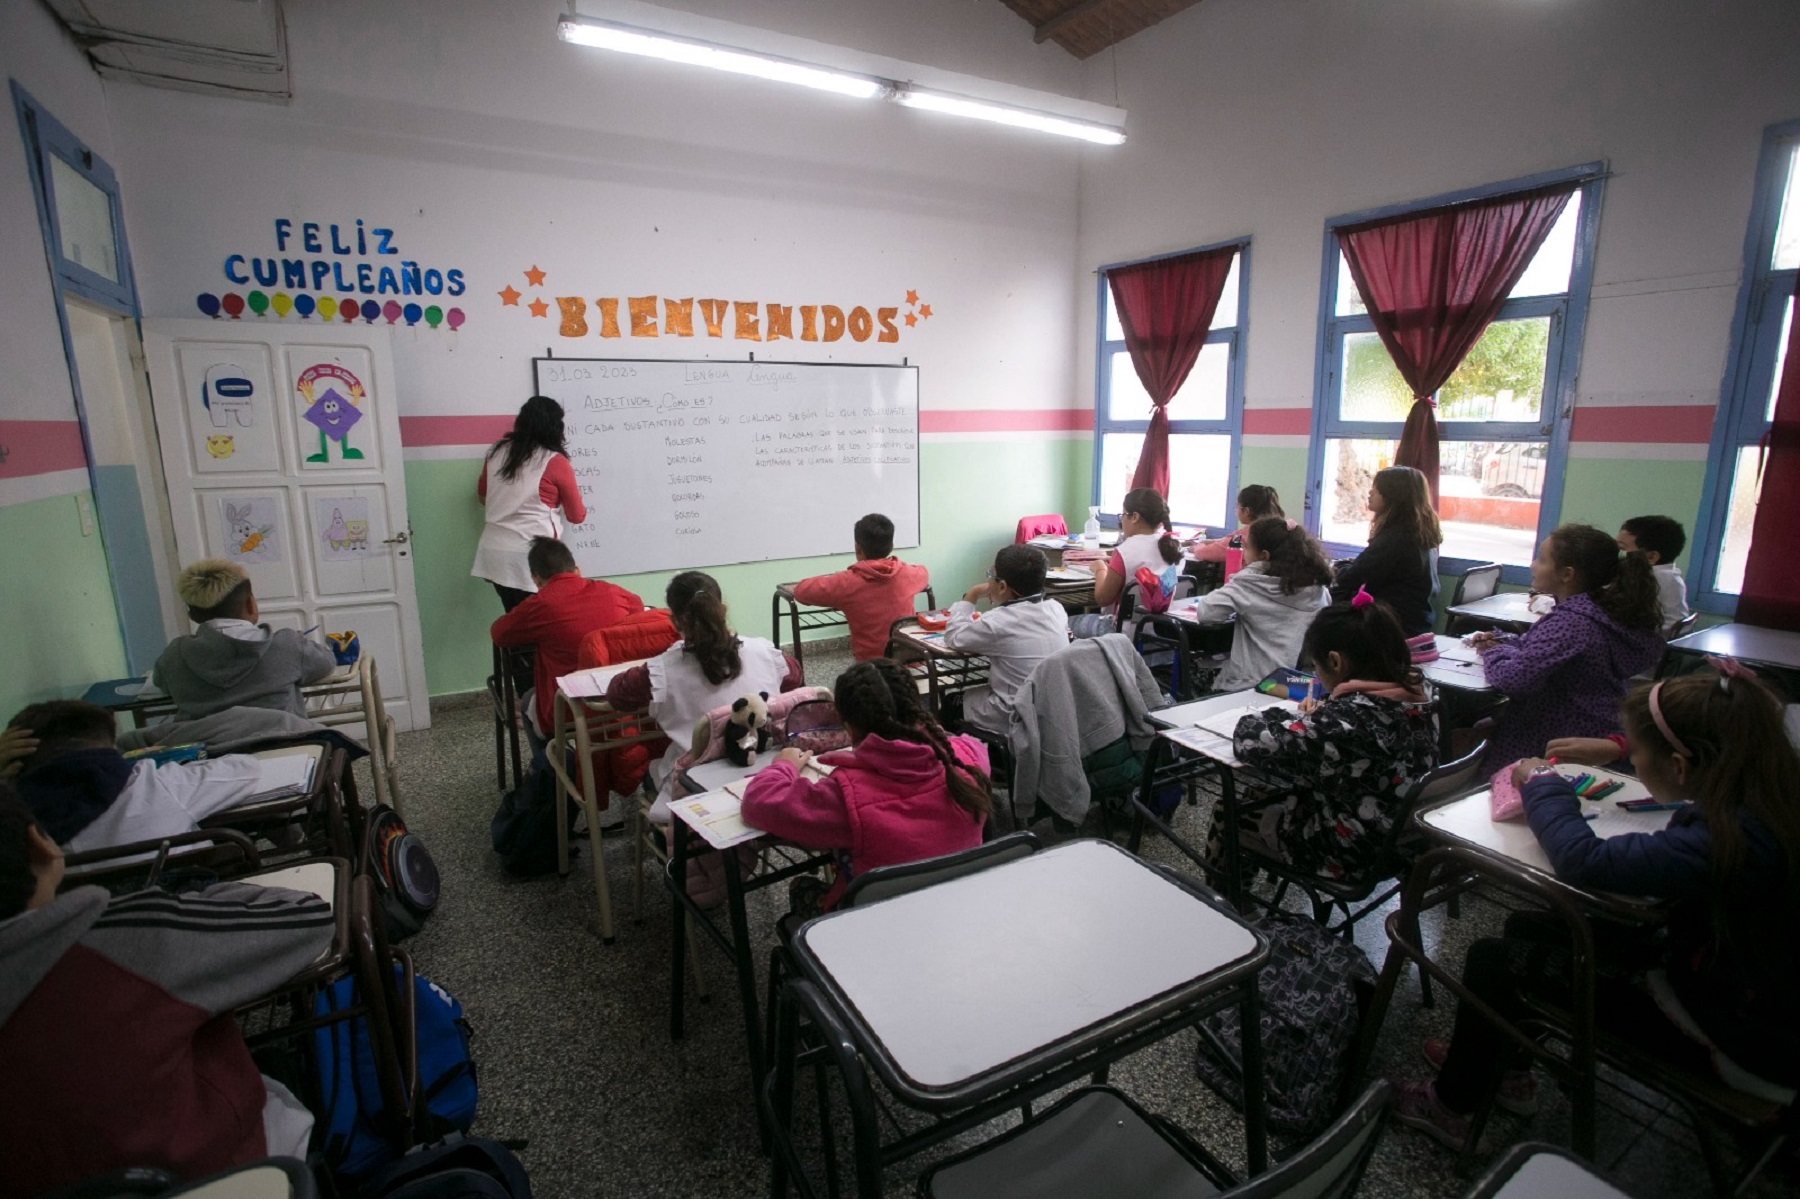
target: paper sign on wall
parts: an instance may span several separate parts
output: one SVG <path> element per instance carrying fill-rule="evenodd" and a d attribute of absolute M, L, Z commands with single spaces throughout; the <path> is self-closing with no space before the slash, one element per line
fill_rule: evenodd
<path fill-rule="evenodd" d="M 365 560 L 370 556 L 369 535 L 369 500 L 365 496 L 318 497 L 314 501 L 318 544 L 316 548 L 320 561 L 344 561 Z"/>
<path fill-rule="evenodd" d="M 224 542 L 224 556 L 243 565 L 271 565 L 281 561 L 282 555 L 277 530 L 278 523 L 277 498 L 269 495 L 236 496 L 220 497 L 219 502 Z"/>

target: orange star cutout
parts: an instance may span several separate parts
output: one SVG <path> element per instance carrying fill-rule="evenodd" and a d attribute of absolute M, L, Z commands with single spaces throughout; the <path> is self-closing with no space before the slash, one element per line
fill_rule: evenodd
<path fill-rule="evenodd" d="M 547 316 L 548 307 L 547 303 L 540 298 L 536 298 L 528 306 L 531 312 L 532 316 L 541 318 Z"/>
<path fill-rule="evenodd" d="M 909 328 L 917 325 L 918 317 L 913 313 L 909 312 L 904 315 L 904 322 Z"/>
<path fill-rule="evenodd" d="M 909 305 L 916 305 L 918 302 L 918 293 L 914 289 L 909 289 L 906 293 L 906 303 Z"/>
<path fill-rule="evenodd" d="M 522 294 L 509 285 L 498 293 L 504 306 L 517 306 Z"/>
<path fill-rule="evenodd" d="M 932 311 L 931 307 L 928 303 L 920 305 L 919 310 L 919 316 L 928 320 L 932 315 Z"/>
<path fill-rule="evenodd" d="M 545 273 L 534 264 L 531 268 L 527 269 L 524 274 L 530 286 L 537 287 L 544 285 Z"/>

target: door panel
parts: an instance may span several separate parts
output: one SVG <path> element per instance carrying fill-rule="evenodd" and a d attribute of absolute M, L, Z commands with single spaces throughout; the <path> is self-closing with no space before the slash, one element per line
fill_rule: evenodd
<path fill-rule="evenodd" d="M 281 327 L 253 322 L 146 321 L 145 346 L 179 555 L 183 562 L 219 556 L 242 564 L 253 580 L 264 622 L 274 627 L 357 632 L 364 654 L 373 654 L 381 670 L 385 703 L 400 729 L 428 727 L 429 717 L 410 545 L 388 329 L 376 326 Z"/>

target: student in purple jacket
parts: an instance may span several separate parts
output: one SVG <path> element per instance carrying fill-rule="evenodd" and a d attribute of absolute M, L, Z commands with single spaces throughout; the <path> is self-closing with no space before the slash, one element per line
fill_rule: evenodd
<path fill-rule="evenodd" d="M 1800 989 L 1800 817 L 1800 758 L 1784 733 L 1781 702 L 1736 662 L 1722 661 L 1720 674 L 1700 673 L 1640 687 L 1625 700 L 1622 716 L 1632 764 L 1651 795 L 1661 802 L 1685 802 L 1662 832 L 1599 838 L 1584 818 L 1570 782 L 1539 758 L 1515 766 L 1529 825 L 1559 878 L 1585 889 L 1672 900 L 1665 941 L 1615 925 L 1596 926 L 1598 970 L 1595 1004 L 1609 1034 L 1653 1050 L 1678 1067 L 1713 1074 L 1737 1090 L 1789 1103 L 1800 1080 L 1800 1025 L 1792 1018 Z M 1473 1111 L 1501 1068 L 1497 1105 L 1523 1114 L 1535 1109 L 1536 1087 L 1523 1053 L 1478 1011 L 1462 1005 L 1450 1041 L 1427 1040 L 1423 1053 L 1440 1070 L 1434 1082 L 1403 1083 L 1396 1118 L 1450 1145 L 1461 1146 Z M 1507 920 L 1503 938 L 1476 941 L 1466 959 L 1462 982 L 1509 1021 L 1523 1017 L 1525 993 L 1569 1003 L 1570 944 L 1560 922 L 1536 913 L 1516 913 Z"/>
<path fill-rule="evenodd" d="M 1641 553 L 1622 553 L 1612 536 L 1588 525 L 1563 525 L 1551 533 L 1540 546 L 1532 565 L 1532 589 L 1555 596 L 1555 608 L 1524 634 L 1479 633 L 1470 639 L 1480 652 L 1488 682 L 1511 701 L 1498 717 L 1484 759 L 1490 771 L 1525 757 L 1540 755 L 1552 737 L 1599 737 L 1615 731 L 1618 706 L 1632 677 L 1655 667 L 1663 651 L 1658 590 L 1648 559 Z"/>

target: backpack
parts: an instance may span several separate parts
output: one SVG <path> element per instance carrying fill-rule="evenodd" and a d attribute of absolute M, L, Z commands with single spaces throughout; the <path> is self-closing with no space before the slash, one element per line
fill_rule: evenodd
<path fill-rule="evenodd" d="M 1253 922 L 1270 941 L 1270 955 L 1258 978 L 1267 1121 L 1273 1129 L 1309 1137 L 1325 1126 L 1335 1113 L 1342 1079 L 1360 1023 L 1362 1003 L 1372 995 L 1376 972 L 1361 949 L 1308 918 L 1274 910 Z M 1238 1008 L 1232 1006 L 1201 1021 L 1196 1067 L 1200 1079 L 1232 1105 L 1242 1108 L 1241 1045 Z"/>
<path fill-rule="evenodd" d="M 555 777 L 546 763 L 534 763 L 517 786 L 503 795 L 499 807 L 490 822 L 490 840 L 507 873 L 515 877 L 535 877 L 558 870 L 555 789 Z M 571 803 L 569 809 L 571 824 L 578 805 Z"/>
<path fill-rule="evenodd" d="M 532 1190 L 523 1166 L 508 1147 L 495 1141 L 453 1134 L 439 1143 L 415 1147 L 367 1179 L 357 1193 L 365 1199 L 532 1199 Z"/>
<path fill-rule="evenodd" d="M 399 941 L 419 931 L 425 918 L 436 908 L 440 895 L 440 879 L 436 865 L 421 839 L 410 831 L 396 811 L 386 804 L 378 804 L 367 814 L 364 833 L 365 872 L 374 880 L 389 941 Z"/>
<path fill-rule="evenodd" d="M 362 1177 L 398 1156 L 398 1147 L 377 1125 L 382 1101 L 365 1015 L 323 1025 L 313 1033 L 320 1100 L 317 1135 L 334 1170 L 350 1178 Z M 469 1050 L 470 1031 L 459 1001 L 422 976 L 414 975 L 414 995 L 417 1068 L 424 1123 L 418 1134 L 429 1139 L 467 1130 L 475 1116 L 478 1096 L 475 1069 Z M 322 989 L 315 1002 L 315 1016 L 327 1016 L 357 1004 L 356 978 L 347 976 Z"/>

